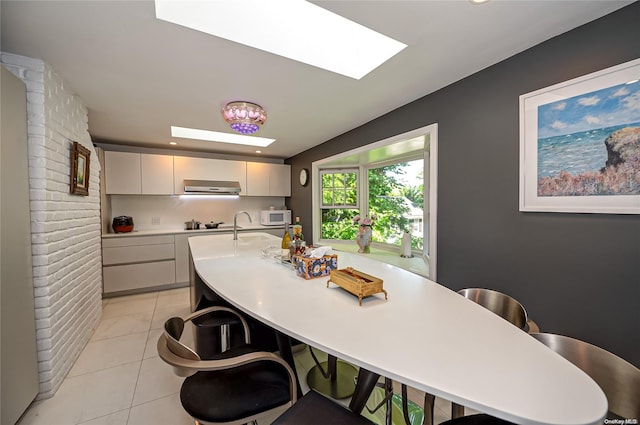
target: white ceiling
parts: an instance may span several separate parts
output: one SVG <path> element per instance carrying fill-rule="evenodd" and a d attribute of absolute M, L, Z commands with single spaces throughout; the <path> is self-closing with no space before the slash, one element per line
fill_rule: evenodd
<path fill-rule="evenodd" d="M 548 39 L 609 13 L 634 1 L 543 1 L 493 0 L 479 6 L 465 0 L 421 1 L 337 1 L 313 1 L 318 5 L 407 44 L 407 48 L 359 81 L 248 47 L 155 19 L 154 1 L 1 1 L 1 51 L 42 59 L 51 65 L 84 102 L 89 111 L 89 131 L 94 141 L 169 148 L 171 125 L 230 132 L 219 111 L 227 101 L 244 100 L 258 103 L 267 110 L 267 123 L 254 135 L 278 139 L 262 152 L 266 157 L 287 158 L 317 145 L 399 107 Z M 255 147 L 180 139 L 176 148 L 212 152 L 255 155 Z"/>

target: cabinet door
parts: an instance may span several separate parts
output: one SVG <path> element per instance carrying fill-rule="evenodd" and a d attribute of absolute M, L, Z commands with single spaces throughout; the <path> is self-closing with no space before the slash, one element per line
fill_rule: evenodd
<path fill-rule="evenodd" d="M 166 285 L 175 283 L 175 260 L 156 262 L 103 267 L 103 289 L 104 293 L 108 293 Z"/>
<path fill-rule="evenodd" d="M 184 157 L 174 156 L 174 190 L 175 194 L 184 194 L 184 180 L 207 180 L 230 181 L 239 181 L 241 188 L 240 195 L 246 195 L 246 162 L 242 161 L 223 160 L 204 158 Z"/>
<path fill-rule="evenodd" d="M 263 163 L 255 162 L 247 162 L 247 195 L 252 196 L 291 196 L 291 186 L 290 165 L 282 164 Z"/>
<path fill-rule="evenodd" d="M 249 196 L 270 196 L 270 184 L 271 164 L 255 162 L 247 162 L 247 190 L 246 194 Z"/>
<path fill-rule="evenodd" d="M 189 250 L 188 241 L 189 235 L 175 235 L 175 252 L 176 282 L 178 283 L 189 282 Z"/>
<path fill-rule="evenodd" d="M 102 239 L 102 245 L 103 249 L 108 248 L 126 247 L 135 246 L 144 246 L 162 244 L 171 244 L 175 241 L 172 235 L 142 236 L 123 236 L 117 237 L 107 237 Z"/>
<path fill-rule="evenodd" d="M 118 247 L 107 247 L 103 248 L 103 266 L 118 264 L 139 263 L 153 261 L 173 259 L 175 254 L 173 241 L 169 244 L 145 245 L 138 246 Z"/>
<path fill-rule="evenodd" d="M 291 196 L 291 174 L 290 165 L 286 164 L 271 164 L 271 170 L 269 184 L 269 192 L 271 196 Z"/>
<path fill-rule="evenodd" d="M 173 170 L 173 156 L 167 155 L 141 154 L 141 193 L 153 195 L 170 195 L 174 193 L 173 190 L 174 175 Z"/>
<path fill-rule="evenodd" d="M 105 151 L 105 189 L 107 194 L 141 194 L 141 172 L 140 153 Z"/>

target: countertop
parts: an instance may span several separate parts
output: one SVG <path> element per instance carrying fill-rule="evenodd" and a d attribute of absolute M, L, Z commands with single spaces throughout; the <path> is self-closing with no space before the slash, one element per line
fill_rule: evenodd
<path fill-rule="evenodd" d="M 101 238 L 117 238 L 124 237 L 147 236 L 186 234 L 186 235 L 203 234 L 229 233 L 233 231 L 233 224 L 222 223 L 217 229 L 208 229 L 204 228 L 196 230 L 174 229 L 148 230 L 135 230 L 131 232 L 123 233 L 103 233 Z M 284 229 L 284 225 L 276 226 L 266 226 L 258 224 L 252 224 L 251 223 L 237 226 L 239 232 L 254 231 L 259 231 Z"/>
<path fill-rule="evenodd" d="M 607 409 L 607 401 L 602 391 L 586 374 L 544 345 L 485 308 L 424 277 L 362 255 L 338 252 L 338 268 L 352 267 L 382 279 L 388 294 L 388 301 L 380 294 L 365 298 L 359 307 L 357 298 L 333 284 L 327 286 L 327 278 L 305 280 L 297 276 L 292 269 L 261 254 L 265 247 L 279 244 L 279 238 L 265 233 L 244 232 L 234 241 L 231 234 L 223 234 L 188 239 L 196 271 L 205 283 L 234 306 L 280 331 L 356 365 L 421 390 L 519 424 L 600 424 Z"/>

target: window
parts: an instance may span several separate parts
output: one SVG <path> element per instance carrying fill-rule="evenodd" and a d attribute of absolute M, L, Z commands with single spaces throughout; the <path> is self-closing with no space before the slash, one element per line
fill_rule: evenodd
<path fill-rule="evenodd" d="M 377 216 L 376 222 L 373 228 L 373 240 L 394 245 L 400 245 L 403 233 L 408 230 L 411 234 L 412 249 L 423 250 L 423 233 L 422 224 L 424 217 L 423 207 L 424 203 L 424 162 L 422 158 L 417 160 L 394 163 L 389 165 L 368 168 L 368 210 L 369 216 Z"/>
<path fill-rule="evenodd" d="M 359 200 L 358 169 L 347 169 L 343 170 L 327 169 L 320 172 L 322 185 L 321 191 L 322 201 L 321 211 L 322 215 L 321 239 L 339 239 L 341 240 L 350 239 L 355 237 L 356 229 L 351 225 L 353 217 L 358 214 Z"/>
<path fill-rule="evenodd" d="M 358 169 L 349 169 L 347 170 L 326 170 L 321 172 L 322 186 L 322 208 L 358 208 Z"/>
<path fill-rule="evenodd" d="M 422 228 L 424 195 L 423 184 L 423 159 L 391 163 L 384 166 L 370 166 L 346 170 L 326 169 L 321 171 L 322 190 L 321 223 L 321 239 L 354 240 L 357 232 L 357 226 L 352 222 L 355 215 L 376 217 L 372 228 L 374 241 L 384 244 L 400 245 L 402 236 L 405 230 L 410 231 L 412 235 L 412 248 L 418 250 L 423 249 L 423 235 Z M 366 184 L 358 185 L 359 175 L 366 176 Z"/>
<path fill-rule="evenodd" d="M 437 160 L 438 156 L 437 127 L 435 123 L 430 125 L 412 130 L 316 161 L 312 162 L 312 238 L 314 243 L 324 245 L 335 245 L 347 250 L 358 249 L 354 243 L 358 229 L 353 219 L 357 214 L 362 218 L 376 214 L 373 226 L 373 248 L 382 248 L 376 252 L 376 257 L 390 263 L 417 270 L 435 281 L 437 258 Z M 410 231 L 415 261 L 402 259 L 397 254 L 405 230 Z M 424 264 L 417 264 L 421 259 Z"/>

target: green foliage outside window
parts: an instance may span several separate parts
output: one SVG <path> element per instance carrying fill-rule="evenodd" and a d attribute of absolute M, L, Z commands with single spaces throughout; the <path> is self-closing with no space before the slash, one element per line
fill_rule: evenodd
<path fill-rule="evenodd" d="M 394 164 L 384 167 L 370 169 L 368 173 L 369 183 L 369 212 L 377 216 L 376 224 L 373 227 L 373 240 L 386 242 L 399 245 L 404 230 L 409 228 L 409 221 L 406 217 L 409 210 L 404 201 L 401 192 L 403 185 L 398 181 L 398 177 L 404 174 L 404 164 Z"/>
<path fill-rule="evenodd" d="M 352 207 L 357 207 L 357 195 L 358 191 L 357 180 L 357 171 L 352 171 L 322 173 L 322 203 L 323 207 L 345 208 Z"/>
<path fill-rule="evenodd" d="M 325 239 L 350 240 L 355 240 L 357 230 L 357 226 L 353 223 L 353 219 L 358 213 L 358 209 L 324 209 L 322 212 L 322 238 Z"/>

